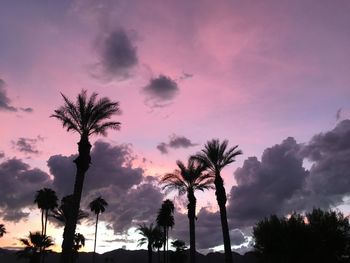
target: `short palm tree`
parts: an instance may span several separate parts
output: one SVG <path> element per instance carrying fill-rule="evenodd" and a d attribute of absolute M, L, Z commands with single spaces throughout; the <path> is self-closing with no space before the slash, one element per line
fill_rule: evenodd
<path fill-rule="evenodd" d="M 179 169 L 177 169 L 172 173 L 168 173 L 161 179 L 161 183 L 165 184 L 163 188 L 171 190 L 177 190 L 180 195 L 187 193 L 188 202 L 189 202 L 187 206 L 188 212 L 190 235 L 190 262 L 195 263 L 195 255 L 196 251 L 195 242 L 195 230 L 196 208 L 196 198 L 194 192 L 197 190 L 205 191 L 204 190 L 212 189 L 213 187 L 214 176 L 210 173 L 205 174 L 206 167 L 200 163 L 190 158 L 186 167 L 181 161 L 177 161 L 177 165 Z"/>
<path fill-rule="evenodd" d="M 79 252 L 78 252 L 84 245 L 85 247 L 85 238 L 82 234 L 78 233 L 77 232 L 74 236 L 73 254 L 73 261 L 76 262 L 79 256 Z"/>
<path fill-rule="evenodd" d="M 57 203 L 58 199 L 55 191 L 49 188 L 44 188 L 42 189 L 37 191 L 36 193 L 34 202 L 36 203 L 39 209 L 41 209 L 41 217 L 42 231 L 41 235 L 46 236 L 47 229 L 48 213 L 57 207 L 58 205 Z M 40 260 L 41 262 L 45 262 L 45 257 L 42 252 L 42 248 L 40 251 Z"/>
<path fill-rule="evenodd" d="M 52 210 L 58 206 L 57 201 L 58 203 L 58 199 L 55 191 L 49 188 L 44 188 L 42 189 L 37 191 L 36 193 L 34 202 L 36 203 L 39 209 L 41 209 L 41 216 L 42 232 L 41 234 L 45 236 L 46 234 L 47 227 L 48 215 L 49 211 Z"/>
<path fill-rule="evenodd" d="M 164 200 L 166 201 L 163 201 L 162 205 L 158 213 L 156 221 L 157 221 L 157 225 L 163 229 L 164 236 L 163 234 L 164 240 L 163 244 L 164 246 L 164 261 L 165 263 L 167 258 L 166 251 L 168 248 L 169 228 L 173 227 L 175 223 L 173 213 L 174 215 L 174 209 L 175 209 L 174 205 L 172 201 L 168 199 Z"/>
<path fill-rule="evenodd" d="M 105 211 L 105 207 L 109 205 L 108 204 L 101 196 L 97 198 L 96 198 L 91 202 L 90 202 L 89 206 L 92 212 L 94 212 L 96 215 L 95 233 L 94 248 L 93 258 L 93 262 L 95 262 L 96 241 L 97 239 L 97 229 L 98 225 L 99 215 Z"/>
<path fill-rule="evenodd" d="M 75 103 L 62 94 L 65 103 L 50 116 L 56 118 L 62 122 L 63 126 L 69 131 L 77 132 L 80 136 L 80 140 L 78 144 L 78 156 L 74 161 L 77 169 L 76 173 L 73 196 L 72 217 L 68 219 L 65 226 L 62 246 L 61 263 L 67 263 L 71 261 L 71 256 L 79 210 L 85 175 L 86 172 L 89 168 L 91 161 L 90 151 L 91 149 L 91 145 L 88 138 L 93 135 L 105 135 L 108 129 L 120 129 L 120 122 L 110 121 L 108 120 L 115 114 L 120 113 L 119 103 L 110 101 L 109 98 L 104 97 L 98 100 L 97 99 L 97 94 L 93 93 L 88 99 L 86 90 L 82 90 Z"/>
<path fill-rule="evenodd" d="M 34 233 L 30 232 L 28 238 L 24 238 L 20 239 L 20 242 L 25 246 L 23 250 L 19 251 L 16 253 L 18 258 L 28 258 L 30 261 L 30 263 L 39 263 L 40 261 L 40 251 L 42 250 L 43 253 L 48 252 L 47 248 L 51 247 L 54 244 L 52 238 L 47 236 L 44 236 L 38 231 Z"/>
<path fill-rule="evenodd" d="M 6 230 L 5 226 L 3 225 L 5 224 L 0 224 L 0 237 L 4 237 L 2 236 L 7 233 Z"/>
<path fill-rule="evenodd" d="M 235 161 L 235 156 L 242 154 L 242 150 L 237 150 L 238 145 L 228 149 L 228 141 L 224 140 L 221 144 L 218 139 L 213 139 L 207 142 L 203 150 L 190 158 L 196 160 L 203 164 L 209 171 L 213 173 L 215 177 L 214 181 L 216 198 L 219 206 L 221 221 L 223 235 L 225 255 L 225 263 L 232 263 L 232 257 L 231 244 L 230 240 L 228 222 L 227 223 L 226 204 L 227 200 L 226 193 L 224 186 L 224 182 L 221 176 L 221 172 L 224 167 L 231 163 Z"/>
<path fill-rule="evenodd" d="M 138 240 L 138 247 L 147 243 L 148 255 L 148 263 L 152 263 L 152 249 L 157 241 L 158 236 L 159 238 L 159 233 L 160 231 L 158 227 L 153 225 L 153 223 L 152 223 L 148 226 L 145 224 L 139 225 L 139 227 L 137 229 L 138 233 L 142 235 L 143 236 L 142 238 Z"/>

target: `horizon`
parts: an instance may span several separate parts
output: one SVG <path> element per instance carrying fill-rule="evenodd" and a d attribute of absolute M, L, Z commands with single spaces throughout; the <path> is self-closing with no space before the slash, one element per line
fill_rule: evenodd
<path fill-rule="evenodd" d="M 187 162 L 188 157 L 200 151 L 210 139 L 228 140 L 230 148 L 236 145 L 244 152 L 222 171 L 228 201 L 226 205 L 233 251 L 243 253 L 252 249 L 252 228 L 256 222 L 272 214 L 288 216 L 293 212 L 307 212 L 313 208 L 338 209 L 346 216 L 350 214 L 350 73 L 350 28 L 350 2 L 345 0 L 327 1 L 280 1 L 276 0 L 243 2 L 234 0 L 216 3 L 209 1 L 116 1 L 70 0 L 38 2 L 1 1 L 0 16 L 0 113 L 1 128 L 0 155 L 0 223 L 5 225 L 7 232 L 0 240 L 0 248 L 20 246 L 18 239 L 41 229 L 40 212 L 34 201 L 35 192 L 47 186 L 56 191 L 59 199 L 73 191 L 75 168 L 72 161 L 77 152 L 78 134 L 66 131 L 58 120 L 50 117 L 63 103 L 61 93 L 74 101 L 80 91 L 86 88 L 88 95 L 97 92 L 99 98 L 105 97 L 120 103 L 121 114 L 112 117 L 112 121 L 121 121 L 121 130 L 109 130 L 107 136 L 90 137 L 92 164 L 86 175 L 81 207 L 92 216 L 77 228 L 88 239 L 82 251 L 93 251 L 94 217 L 87 206 L 90 201 L 100 195 L 109 203 L 99 222 L 97 253 L 102 253 L 124 247 L 128 249 L 145 248 L 136 245 L 140 236 L 134 232 L 138 224 L 154 222 L 162 201 L 168 198 L 175 202 L 175 227 L 170 233 L 170 238 L 183 240 L 189 245 L 186 195 L 179 197 L 177 192 L 166 193 L 158 183 L 161 177 L 177 168 L 176 160 Z M 211 191 L 195 192 L 197 199 L 196 222 L 197 252 L 223 251 L 221 227 L 215 193 Z M 55 239 L 54 251 L 60 251 L 63 229 L 50 221 L 47 234 Z"/>

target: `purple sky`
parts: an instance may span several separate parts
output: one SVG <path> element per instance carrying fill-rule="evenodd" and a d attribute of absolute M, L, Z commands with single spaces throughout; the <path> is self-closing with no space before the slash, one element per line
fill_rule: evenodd
<path fill-rule="evenodd" d="M 258 220 L 272 213 L 287 214 L 292 211 L 304 211 L 313 207 L 340 207 L 346 214 L 349 210 L 346 202 L 350 192 L 350 45 L 350 2 L 345 0 L 325 1 L 321 0 L 295 1 L 100 1 L 95 0 L 57 1 L 4 1 L 0 5 L 0 118 L 1 124 L 0 157 L 0 222 L 4 222 L 10 233 L 0 240 L 0 246 L 17 246 L 17 239 L 40 228 L 39 210 L 33 205 L 34 193 L 45 186 L 56 189 L 60 197 L 71 192 L 74 170 L 71 160 L 76 152 L 77 135 L 64 131 L 58 121 L 49 117 L 63 102 L 60 92 L 73 99 L 83 88 L 121 103 L 122 115 L 114 117 L 123 124 L 119 132 L 110 131 L 106 138 L 93 138 L 93 165 L 87 177 L 82 207 L 101 192 L 111 205 L 102 217 L 100 253 L 120 247 L 134 248 L 136 237 L 131 229 L 141 220 L 153 221 L 164 196 L 156 181 L 160 176 L 176 168 L 176 159 L 186 161 L 189 155 L 199 151 L 206 141 L 213 138 L 228 139 L 232 146 L 237 144 L 245 153 L 223 172 L 226 189 L 230 195 L 228 209 L 232 241 L 244 250 L 249 240 L 250 228 Z M 214 247 L 221 249 L 222 240 L 214 192 L 198 195 L 197 247 L 205 251 Z M 174 238 L 188 239 L 185 199 L 170 195 L 178 205 L 177 223 L 172 234 Z M 92 222 L 85 222 L 81 228 L 89 238 L 93 238 Z M 59 246 L 62 229 L 51 231 Z M 89 239 L 86 250 L 91 250 L 93 242 Z M 209 236 L 215 230 L 218 234 Z"/>

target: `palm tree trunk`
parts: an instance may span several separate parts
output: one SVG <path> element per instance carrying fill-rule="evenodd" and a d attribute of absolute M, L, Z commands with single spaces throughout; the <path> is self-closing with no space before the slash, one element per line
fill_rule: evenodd
<path fill-rule="evenodd" d="M 164 252 L 163 256 L 164 262 L 165 263 L 166 263 L 166 239 L 167 241 L 166 232 L 166 227 L 164 227 L 164 250 L 163 248 Z"/>
<path fill-rule="evenodd" d="M 152 248 L 151 243 L 148 243 L 148 263 L 152 263 Z"/>
<path fill-rule="evenodd" d="M 44 222 L 44 209 L 41 209 L 41 225 L 42 229 L 41 234 L 43 237 L 44 233 L 44 227 L 45 229 Z M 37 258 L 38 256 L 38 262 L 41 262 L 41 259 L 43 251 L 43 247 L 41 245 L 39 248 L 39 252 Z"/>
<path fill-rule="evenodd" d="M 48 209 L 46 209 L 45 212 L 45 217 L 44 232 L 44 237 L 46 237 L 47 229 L 48 213 Z M 45 261 L 45 250 L 44 247 L 41 251 L 41 257 L 40 262 L 44 263 Z"/>
<path fill-rule="evenodd" d="M 188 207 L 189 229 L 190 233 L 190 263 L 195 263 L 196 259 L 196 254 L 195 235 L 195 217 L 196 203 L 196 199 L 192 190 L 188 192 L 188 198 L 189 202 Z"/>
<path fill-rule="evenodd" d="M 216 188 L 215 194 L 216 194 L 217 201 L 219 206 L 221 221 L 223 237 L 224 244 L 225 258 L 225 263 L 232 263 L 232 255 L 230 238 L 229 233 L 229 229 L 227 220 L 226 207 L 226 201 L 227 201 L 225 189 L 223 185 L 223 181 L 220 175 L 216 174 L 214 183 Z"/>
<path fill-rule="evenodd" d="M 91 160 L 90 154 L 91 144 L 89 143 L 87 135 L 82 135 L 78 147 L 79 155 L 74 161 L 76 165 L 77 169 L 74 187 L 73 199 L 72 208 L 72 216 L 67 218 L 64 230 L 62 247 L 62 251 L 60 259 L 60 263 L 71 263 L 73 259 L 72 254 L 73 251 L 74 237 L 80 205 L 81 197 L 82 193 L 85 174 L 89 167 Z"/>
<path fill-rule="evenodd" d="M 158 263 L 160 263 L 161 258 L 160 255 L 160 249 L 158 246 L 157 250 L 158 258 Z"/>
<path fill-rule="evenodd" d="M 96 215 L 96 219 L 95 232 L 94 248 L 93 259 L 93 263 L 95 263 L 95 258 L 96 248 L 97 232 L 98 222 L 99 214 L 97 213 Z"/>

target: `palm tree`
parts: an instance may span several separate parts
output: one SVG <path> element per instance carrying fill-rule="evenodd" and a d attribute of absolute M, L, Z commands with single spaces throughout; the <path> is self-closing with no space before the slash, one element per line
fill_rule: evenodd
<path fill-rule="evenodd" d="M 51 117 L 59 119 L 67 130 L 79 133 L 80 139 L 78 146 L 79 155 L 74 161 L 77 169 L 76 174 L 74 188 L 73 198 L 72 216 L 66 223 L 64 231 L 64 237 L 62 245 L 61 263 L 67 263 L 71 261 L 71 256 L 74 238 L 81 198 L 85 174 L 89 168 L 91 161 L 91 157 L 90 155 L 91 145 L 88 138 L 92 135 L 105 135 L 108 129 L 120 129 L 120 122 L 108 121 L 115 114 L 120 113 L 119 104 L 118 102 L 111 102 L 108 98 L 104 97 L 96 101 L 97 95 L 95 92 L 87 99 L 87 92 L 82 90 L 75 103 L 69 100 L 66 96 L 62 94 L 64 101 L 64 105 L 57 109 Z"/>
<path fill-rule="evenodd" d="M 58 200 L 57 196 L 55 191 L 49 188 L 44 188 L 42 189 L 37 191 L 35 197 L 34 204 L 35 202 L 40 210 L 41 208 L 41 216 L 42 232 L 41 234 L 45 236 L 46 234 L 48 215 L 49 211 L 52 210 L 58 206 L 57 202 Z"/>
<path fill-rule="evenodd" d="M 4 237 L 2 236 L 7 233 L 6 229 L 4 225 L 5 224 L 0 224 L 0 237 Z"/>
<path fill-rule="evenodd" d="M 147 243 L 148 255 L 148 263 L 152 263 L 152 249 L 157 241 L 158 236 L 159 238 L 159 233 L 160 231 L 158 227 L 153 225 L 153 223 L 152 223 L 148 226 L 145 224 L 139 225 L 139 228 L 138 226 L 137 231 L 143 236 L 142 238 L 138 240 L 138 247 Z"/>
<path fill-rule="evenodd" d="M 105 206 L 108 206 L 108 204 L 101 196 L 91 201 L 93 202 L 90 202 L 89 206 L 92 212 L 94 212 L 96 215 L 95 235 L 94 245 L 93 262 L 95 262 L 96 241 L 97 239 L 97 230 L 98 224 L 99 214 L 104 212 L 105 210 Z"/>
<path fill-rule="evenodd" d="M 35 197 L 34 204 L 35 202 L 40 210 L 41 208 L 41 220 L 42 230 L 41 235 L 46 236 L 47 228 L 48 214 L 50 210 L 52 210 L 58 206 L 57 202 L 58 200 L 57 196 L 55 191 L 49 188 L 44 188 L 42 189 L 37 191 Z M 40 261 L 43 262 L 45 261 L 45 255 L 43 255 L 42 250 L 41 248 L 40 250 Z"/>
<path fill-rule="evenodd" d="M 207 142 L 204 149 L 200 152 L 190 158 L 198 161 L 204 165 L 209 171 L 213 173 L 215 177 L 214 181 L 216 198 L 219 206 L 221 221 L 223 235 L 225 255 L 225 263 L 232 263 L 232 254 L 230 241 L 229 230 L 227 221 L 226 206 L 227 199 L 223 179 L 221 176 L 221 170 L 226 166 L 231 163 L 235 161 L 235 156 L 242 154 L 242 150 L 237 150 L 238 145 L 228 149 L 228 141 L 224 140 L 221 144 L 218 139 L 213 139 Z"/>
<path fill-rule="evenodd" d="M 187 206 L 188 212 L 190 235 L 190 262 L 195 263 L 195 255 L 196 251 L 195 242 L 195 230 L 196 208 L 196 198 L 194 192 L 197 190 L 205 191 L 204 190 L 212 189 L 213 187 L 214 176 L 211 174 L 204 174 L 206 167 L 192 159 L 189 159 L 188 161 L 187 168 L 181 161 L 177 161 L 178 168 L 172 173 L 168 173 L 161 179 L 161 183 L 165 184 L 164 189 L 174 190 L 178 191 L 180 195 L 187 193 L 188 202 L 189 202 Z"/>
<path fill-rule="evenodd" d="M 172 201 L 168 199 L 164 200 L 166 201 L 163 201 L 162 205 L 158 213 L 156 221 L 158 226 L 163 228 L 164 238 L 164 243 L 163 241 L 164 249 L 164 263 L 166 262 L 166 254 L 165 252 L 167 248 L 168 250 L 168 239 L 169 235 L 168 234 L 169 228 L 171 228 L 175 225 L 173 213 L 174 213 L 174 205 Z"/>
<path fill-rule="evenodd" d="M 65 225 L 67 221 L 67 219 L 72 213 L 73 195 L 69 195 L 64 197 L 61 199 L 61 205 L 50 212 L 49 217 L 51 217 L 55 219 L 59 222 L 59 224 Z M 89 214 L 83 210 L 79 209 L 77 221 L 78 224 L 82 219 L 88 218 Z"/>
<path fill-rule="evenodd" d="M 82 234 L 78 233 L 77 232 L 74 236 L 73 254 L 73 261 L 76 262 L 77 258 L 78 260 L 79 255 L 78 251 L 84 246 L 85 246 L 85 238 Z"/>
<path fill-rule="evenodd" d="M 155 236 L 155 240 L 153 244 L 153 248 L 157 250 L 158 258 L 158 263 L 160 263 L 160 249 L 163 247 L 164 237 L 163 238 L 164 234 L 163 232 L 159 227 L 159 225 L 156 229 Z"/>
<path fill-rule="evenodd" d="M 18 258 L 26 258 L 30 259 L 30 263 L 39 263 L 40 261 L 40 250 L 44 253 L 49 250 L 46 249 L 48 248 L 54 244 L 52 238 L 47 236 L 42 235 L 39 231 L 33 233 L 31 232 L 30 231 L 28 238 L 24 238 L 20 239 L 20 242 L 25 246 L 23 250 L 16 253 Z"/>

